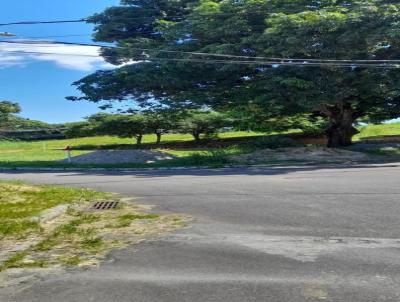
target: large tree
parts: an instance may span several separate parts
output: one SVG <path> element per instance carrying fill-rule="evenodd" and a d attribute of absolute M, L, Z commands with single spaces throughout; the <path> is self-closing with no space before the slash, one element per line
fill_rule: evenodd
<path fill-rule="evenodd" d="M 128 63 L 114 70 L 99 71 L 75 83 L 82 92 L 84 97 L 72 99 L 84 99 L 95 102 L 133 99 L 145 106 L 155 100 L 176 106 L 206 106 L 211 109 L 241 112 L 261 124 L 273 118 L 277 119 L 312 113 L 323 116 L 330 121 L 326 130 L 330 146 L 343 146 L 351 144 L 351 138 L 355 133 L 354 122 L 360 117 L 376 122 L 400 116 L 400 74 L 393 61 L 385 63 L 381 60 L 400 60 L 400 4 L 391 0 L 369 0 L 365 1 L 341 0 L 321 0 L 317 1 L 295 0 L 226 0 L 222 1 L 152 0 L 122 0 L 120 6 L 110 8 L 90 19 L 96 26 L 96 41 L 116 43 L 119 48 L 104 48 L 102 54 L 110 62 L 116 64 Z M 193 54 L 193 52 L 234 55 L 239 57 L 221 57 Z M 319 63 L 312 60 L 350 60 L 346 62 Z M 379 66 L 370 66 L 371 62 L 358 60 L 380 60 Z M 286 58 L 285 62 L 267 57 Z"/>

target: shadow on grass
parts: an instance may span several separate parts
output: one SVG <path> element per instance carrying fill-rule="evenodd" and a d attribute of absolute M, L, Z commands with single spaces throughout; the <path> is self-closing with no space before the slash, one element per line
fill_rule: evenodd
<path fill-rule="evenodd" d="M 161 160 L 151 163 L 92 164 L 82 164 L 68 163 L 57 161 L 0 161 L 0 168 L 11 169 L 24 168 L 39 169 L 43 168 L 66 169 L 95 169 L 97 168 L 110 170 L 115 169 L 143 169 L 148 168 L 205 167 L 218 168 L 236 165 L 239 165 L 230 159 L 230 156 L 244 154 L 253 152 L 259 149 L 293 146 L 293 144 L 287 136 L 281 135 L 272 135 L 267 136 L 261 136 L 204 140 L 200 145 L 193 142 L 166 142 L 158 145 L 154 144 L 143 144 L 143 149 L 154 149 L 154 147 L 175 150 L 188 150 L 189 155 L 168 160 Z M 350 150 L 376 154 L 376 157 L 367 162 L 352 163 L 342 162 L 331 163 L 327 162 L 316 162 L 311 159 L 308 163 L 303 161 L 289 160 L 266 160 L 259 164 L 269 166 L 284 165 L 312 165 L 316 166 L 321 165 L 342 165 L 348 167 L 360 167 L 367 164 L 387 164 L 400 162 L 400 154 L 397 156 L 384 156 L 375 151 L 366 150 L 363 146 L 370 144 L 357 143 L 353 146 L 345 149 Z M 89 150 L 93 151 L 97 150 L 124 149 L 135 149 L 135 145 L 127 144 L 121 145 L 108 145 L 104 146 L 88 145 L 75 146 L 73 150 Z M 252 165 L 241 164 L 239 166 L 250 166 Z M 190 151 L 195 151 L 196 153 L 190 154 Z"/>
<path fill-rule="evenodd" d="M 179 150 L 180 149 L 205 148 L 225 148 L 234 146 L 245 147 L 255 147 L 274 148 L 285 147 L 293 144 L 287 136 L 278 134 L 276 135 L 255 136 L 228 138 L 216 138 L 204 139 L 200 142 L 190 141 L 166 141 L 158 144 L 154 143 L 144 143 L 139 146 L 132 144 L 124 144 L 98 145 L 91 144 L 79 145 L 73 147 L 74 150 L 79 150 L 83 151 L 88 150 L 95 150 L 116 149 L 120 150 L 133 149 L 154 149 L 158 148 L 173 149 Z"/>
<path fill-rule="evenodd" d="M 345 161 L 332 163 L 322 162 L 307 162 L 295 160 L 267 160 L 258 166 L 233 163 L 226 155 L 216 156 L 194 154 L 196 155 L 170 160 L 165 160 L 155 163 L 133 164 L 67 164 L 56 162 L 47 161 L 29 162 L 25 161 L 11 162 L 0 162 L 0 169 L 15 170 L 19 168 L 27 168 L 39 173 L 42 170 L 48 168 L 58 170 L 66 170 L 75 171 L 80 174 L 108 174 L 112 175 L 122 173 L 134 173 L 131 175 L 147 177 L 150 176 L 195 175 L 203 176 L 212 175 L 225 175 L 228 170 L 228 175 L 237 173 L 242 174 L 256 175 L 263 174 L 284 174 L 295 171 L 312 171 L 322 169 L 346 169 L 355 168 L 359 169 L 375 167 L 400 167 L 400 156 L 380 156 L 379 159 L 368 162 L 354 162 L 350 163 Z M 129 169 L 133 172 L 125 171 L 116 171 L 119 169 Z M 172 168 L 187 168 L 187 170 L 174 169 Z M 157 170 L 157 168 L 165 168 L 165 170 Z M 188 173 L 182 171 L 189 171 Z"/>

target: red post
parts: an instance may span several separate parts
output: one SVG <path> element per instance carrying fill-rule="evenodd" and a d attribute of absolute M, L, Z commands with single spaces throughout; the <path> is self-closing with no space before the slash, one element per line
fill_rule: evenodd
<path fill-rule="evenodd" d="M 68 162 L 70 162 L 71 164 L 72 160 L 72 153 L 71 155 L 72 148 L 71 146 L 67 146 L 64 150 L 67 152 L 67 156 Z"/>

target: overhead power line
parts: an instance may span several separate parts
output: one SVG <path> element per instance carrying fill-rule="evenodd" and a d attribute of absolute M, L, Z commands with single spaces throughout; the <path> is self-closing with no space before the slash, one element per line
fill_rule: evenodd
<path fill-rule="evenodd" d="M 187 17 L 191 18 L 196 17 L 206 17 L 213 16 L 217 17 L 226 16 L 249 15 L 256 14 L 264 14 L 271 15 L 283 13 L 284 14 L 299 13 L 297 14 L 320 11 L 324 11 L 328 12 L 331 10 L 336 12 L 338 8 L 343 10 L 343 12 L 349 11 L 355 8 L 367 8 L 370 6 L 367 4 L 363 5 L 359 5 L 338 7 L 337 6 L 329 7 L 316 7 L 310 6 L 306 7 L 302 10 L 298 9 L 279 11 L 278 10 L 265 13 L 266 8 L 260 7 L 259 9 L 249 10 L 244 10 L 233 12 L 221 12 L 221 11 L 209 13 L 199 13 L 189 14 L 193 12 L 188 11 L 189 15 L 182 11 L 182 14 L 176 15 L 169 15 L 162 11 L 157 11 L 150 9 L 137 8 L 137 13 L 142 13 L 147 12 L 159 14 L 160 15 L 148 16 L 143 16 L 129 17 L 125 19 L 129 20 L 155 18 L 180 18 Z M 23 25 L 57 24 L 68 23 L 81 23 L 88 22 L 90 18 L 80 18 L 82 19 L 62 20 L 53 20 L 31 21 L 18 21 L 6 23 L 0 23 L 0 26 Z"/>
<path fill-rule="evenodd" d="M 43 52 L 33 51 L 15 50 L 4 50 L 0 49 L 0 52 L 13 53 L 24 54 L 28 54 L 47 55 L 57 55 L 66 56 L 85 57 L 100 57 L 100 55 L 83 54 L 75 53 L 77 54 L 72 53 L 54 52 Z"/>
<path fill-rule="evenodd" d="M 368 65 L 373 64 L 400 63 L 400 59 L 387 60 L 389 59 L 382 60 L 372 59 L 327 59 L 305 58 L 290 58 L 274 57 L 252 56 L 235 55 L 214 53 L 195 52 L 172 50 L 165 50 L 144 48 L 108 46 L 97 44 L 56 41 L 0 41 L 0 43 L 16 44 L 21 45 L 35 45 L 35 47 L 43 47 L 45 48 L 52 45 L 63 45 L 86 46 L 101 48 L 144 51 L 159 53 L 181 54 L 205 57 L 205 56 L 212 57 L 235 59 L 239 59 L 259 61 L 262 60 L 273 61 L 280 64 L 287 63 L 292 65 L 297 64 L 306 65 L 304 64 L 321 63 L 344 64 L 351 66 L 355 64 L 359 65 L 362 64 Z"/>
<path fill-rule="evenodd" d="M 72 23 L 82 23 L 87 21 L 87 19 L 78 19 L 76 20 L 62 20 L 44 21 L 21 21 L 6 23 L 0 23 L 0 26 L 23 25 L 28 25 L 47 24 L 53 24 Z"/>
<path fill-rule="evenodd" d="M 395 69 L 400 68 L 400 65 L 396 64 L 358 64 L 356 65 L 352 64 L 330 63 L 318 62 L 320 63 L 296 62 L 292 62 L 270 61 L 245 61 L 223 60 L 210 60 L 202 59 L 168 58 L 162 58 L 152 57 L 147 60 L 152 61 L 176 61 L 187 62 L 208 63 L 219 64 L 217 63 L 226 64 L 253 65 L 264 66 L 286 66 L 319 67 L 323 66 L 334 67 L 340 67 L 353 68 L 357 67 L 370 68 L 386 68 Z"/>
<path fill-rule="evenodd" d="M 357 64 L 357 65 L 345 63 L 331 63 L 317 62 L 313 63 L 291 62 L 269 61 L 252 61 L 218 60 L 197 59 L 193 58 L 165 58 L 153 57 L 146 60 L 142 60 L 142 62 L 161 61 L 189 62 L 195 63 L 212 64 L 228 64 L 245 65 L 268 66 L 291 66 L 314 67 L 321 67 L 325 66 L 327 67 L 350 68 L 358 67 L 367 68 L 378 68 L 395 69 L 400 68 L 400 65 L 396 64 Z M 44 55 L 73 56 L 71 57 L 100 57 L 96 55 L 86 54 L 61 53 L 59 52 L 38 52 L 32 51 L 10 50 L 0 50 L 1 51 L 9 53 Z M 112 56 L 103 56 L 107 58 Z"/>
<path fill-rule="evenodd" d="M 52 24 L 75 23 L 84 23 L 89 21 L 89 19 L 85 18 L 84 19 L 70 20 L 61 20 L 39 21 L 20 21 L 5 23 L 0 23 L 0 26 L 27 25 L 31 25 Z M 181 18 L 188 17 L 182 13 L 181 15 L 165 15 L 143 16 L 129 17 L 125 20 L 147 20 L 150 18 L 159 19 Z M 190 18 L 201 17 L 199 18 L 213 16 L 217 17 L 226 16 L 236 16 L 239 14 L 247 14 L 264 13 L 261 11 L 257 12 L 256 11 L 252 12 L 247 12 L 225 13 L 213 13 L 201 14 L 191 15 Z M 142 12 L 137 12 L 140 13 Z M 269 13 L 272 14 L 274 13 Z"/>
<path fill-rule="evenodd" d="M 88 37 L 93 35 L 91 34 L 66 34 L 64 35 L 56 35 L 38 36 L 17 36 L 25 39 L 39 39 L 56 38 L 73 37 Z"/>

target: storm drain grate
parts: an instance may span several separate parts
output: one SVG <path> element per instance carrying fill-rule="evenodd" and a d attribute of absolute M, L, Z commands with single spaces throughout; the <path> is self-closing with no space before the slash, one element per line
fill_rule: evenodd
<path fill-rule="evenodd" d="M 118 206 L 119 202 L 117 201 L 98 201 L 93 204 L 92 208 L 98 210 L 103 210 L 114 209 Z"/>

